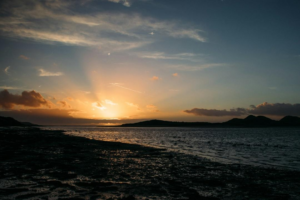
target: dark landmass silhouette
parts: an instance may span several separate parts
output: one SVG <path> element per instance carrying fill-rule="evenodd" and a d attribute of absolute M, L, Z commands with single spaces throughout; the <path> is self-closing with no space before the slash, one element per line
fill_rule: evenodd
<path fill-rule="evenodd" d="M 300 126 L 300 119 L 299 117 L 291 116 L 287 116 L 283 118 L 279 121 L 281 124 L 281 125 L 292 126 Z"/>
<path fill-rule="evenodd" d="M 39 125 L 28 122 L 20 122 L 25 126 L 41 126 Z"/>
<path fill-rule="evenodd" d="M 0 116 L 0 127 L 15 126 L 40 126 L 29 122 L 20 122 L 14 119 L 15 118 L 8 117 L 4 117 Z"/>
<path fill-rule="evenodd" d="M 0 115 L 0 126 L 23 126 L 25 125 L 20 122 L 10 117 L 1 117 Z"/>
<path fill-rule="evenodd" d="M 280 120 L 279 121 L 273 120 L 264 116 L 256 116 L 250 115 L 244 119 L 236 118 L 234 118 L 226 122 L 220 123 L 198 122 L 177 122 L 158 120 L 151 120 L 128 124 L 123 124 L 117 127 L 291 127 L 300 126 L 300 118 L 295 116 L 286 116 Z"/>
<path fill-rule="evenodd" d="M 153 120 L 145 121 L 135 123 L 125 124 L 119 125 L 122 127 L 190 127 L 207 126 L 211 126 L 211 123 L 205 122 L 174 122 L 170 121 L 156 120 L 157 119 Z"/>
<path fill-rule="evenodd" d="M 238 118 L 234 118 L 228 121 L 221 123 L 197 122 L 177 122 L 173 121 L 155 120 L 144 121 L 135 123 L 130 123 L 124 124 L 117 126 L 112 127 L 207 127 L 211 128 L 216 127 L 300 127 L 300 118 L 295 116 L 284 116 L 280 121 L 273 120 L 264 116 L 256 116 L 250 115 L 243 119 Z M 40 126 L 29 122 L 20 122 L 10 117 L 4 117 L 0 116 L 0 127 L 17 126 Z"/>

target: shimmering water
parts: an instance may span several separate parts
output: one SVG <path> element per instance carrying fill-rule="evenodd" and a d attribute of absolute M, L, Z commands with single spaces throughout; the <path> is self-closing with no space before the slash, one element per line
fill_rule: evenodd
<path fill-rule="evenodd" d="M 245 128 L 122 128 L 100 127 L 61 126 L 59 127 L 44 127 L 44 129 L 59 130 L 65 130 L 67 134 L 84 137 L 96 140 L 113 141 L 163 148 L 172 151 L 195 155 L 207 158 L 217 162 L 234 164 L 234 163 L 258 166 L 271 166 L 300 170 L 300 128 L 253 128 L 249 129 Z"/>

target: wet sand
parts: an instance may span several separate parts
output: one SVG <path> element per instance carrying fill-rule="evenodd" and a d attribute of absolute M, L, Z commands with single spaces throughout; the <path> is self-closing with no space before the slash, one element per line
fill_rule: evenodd
<path fill-rule="evenodd" d="M 300 171 L 295 171 L 271 168 L 254 167 L 243 165 L 227 165 L 214 162 L 194 156 L 168 152 L 162 149 L 151 148 L 135 145 L 112 142 L 95 141 L 84 138 L 65 135 L 60 131 L 48 131 L 36 129 L 25 130 L 0 130 L 0 199 L 114 199 L 132 200 L 137 199 L 201 199 L 206 200 L 229 199 L 270 199 L 275 200 L 300 199 Z"/>

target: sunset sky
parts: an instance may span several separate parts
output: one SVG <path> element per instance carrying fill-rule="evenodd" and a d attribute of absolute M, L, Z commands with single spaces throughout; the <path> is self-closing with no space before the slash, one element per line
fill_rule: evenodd
<path fill-rule="evenodd" d="M 0 8 L 0 116 L 11 116 L 18 120 L 42 124 L 115 124 L 152 119 L 179 121 L 197 121 L 220 122 L 236 117 L 242 118 L 250 114 L 268 116 L 273 119 L 279 119 L 286 115 L 300 116 L 300 0 L 80 0 L 76 1 L 68 0 L 1 0 Z"/>

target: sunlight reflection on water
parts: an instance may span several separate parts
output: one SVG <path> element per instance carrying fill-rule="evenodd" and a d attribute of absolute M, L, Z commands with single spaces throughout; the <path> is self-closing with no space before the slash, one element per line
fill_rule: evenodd
<path fill-rule="evenodd" d="M 274 166 L 300 170 L 300 128 L 253 128 L 249 129 L 245 128 L 129 128 L 95 127 L 69 126 L 53 126 L 51 127 L 43 127 L 43 129 L 60 130 L 64 130 L 67 134 L 84 137 L 96 140 L 110 141 L 144 145 L 149 146 L 163 148 L 172 151 L 195 155 L 207 158 L 213 161 L 224 163 L 236 163 L 253 165 Z"/>

